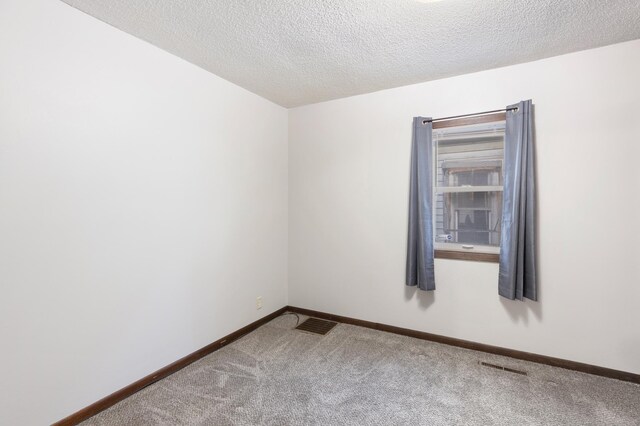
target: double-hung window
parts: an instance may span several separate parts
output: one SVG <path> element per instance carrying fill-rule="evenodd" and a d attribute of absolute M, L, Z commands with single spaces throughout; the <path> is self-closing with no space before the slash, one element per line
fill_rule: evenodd
<path fill-rule="evenodd" d="M 434 123 L 433 137 L 434 147 L 434 167 L 433 216 L 436 257 L 445 257 L 476 260 L 488 260 L 497 261 L 499 252 L 502 208 L 504 145 L 504 133 L 505 127 L 504 114 L 498 114 L 492 117 L 482 117 L 477 124 L 467 124 L 469 120 L 458 124 L 454 121 Z"/>

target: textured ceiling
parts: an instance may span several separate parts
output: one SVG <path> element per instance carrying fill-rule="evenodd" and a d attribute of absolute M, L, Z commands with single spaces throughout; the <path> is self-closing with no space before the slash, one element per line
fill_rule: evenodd
<path fill-rule="evenodd" d="M 438 2 L 423 2 L 410 0 L 63 0 L 68 4 L 281 105 L 290 107 L 529 61 L 579 50 L 640 38 L 640 0 L 445 0 Z"/>

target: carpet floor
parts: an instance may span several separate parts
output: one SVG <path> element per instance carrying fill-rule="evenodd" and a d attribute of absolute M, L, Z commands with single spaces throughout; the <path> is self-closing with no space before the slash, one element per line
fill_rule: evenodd
<path fill-rule="evenodd" d="M 640 425 L 640 385 L 507 358 L 344 324 L 339 324 L 325 336 L 294 330 L 297 317 L 284 314 L 242 338 L 141 391 L 86 421 L 85 425 L 517 425 Z M 528 372 L 526 376 L 479 365 L 483 361 Z"/>

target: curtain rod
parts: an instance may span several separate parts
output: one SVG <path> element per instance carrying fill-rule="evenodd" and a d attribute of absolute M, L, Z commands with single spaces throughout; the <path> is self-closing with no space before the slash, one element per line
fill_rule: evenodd
<path fill-rule="evenodd" d="M 444 117 L 428 120 L 423 120 L 423 124 L 430 122 L 434 122 L 447 120 L 467 117 L 485 115 L 489 114 L 509 111 L 514 110 L 518 110 L 518 107 L 510 107 L 512 108 L 507 108 L 495 110 L 481 112 L 461 115 L 454 116 Z"/>

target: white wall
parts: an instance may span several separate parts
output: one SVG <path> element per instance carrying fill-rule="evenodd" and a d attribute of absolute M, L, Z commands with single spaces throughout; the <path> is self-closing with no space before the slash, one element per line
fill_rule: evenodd
<path fill-rule="evenodd" d="M 291 305 L 633 372 L 640 373 L 640 224 L 640 120 L 638 116 L 640 86 L 640 40 L 534 62 L 297 108 L 289 111 L 289 300 Z M 412 116 L 425 115 L 439 117 L 500 108 L 530 97 L 535 103 L 539 202 L 540 302 L 512 302 L 497 296 L 497 264 L 436 259 L 437 290 L 431 294 L 404 287 L 411 128 Z"/>
<path fill-rule="evenodd" d="M 0 347 L 0 425 L 48 424 L 65 416 L 287 304 L 287 111 L 188 63 L 59 2 L 42 0 L 0 0 Z M 264 297 L 264 309 L 255 310 L 255 297 Z"/>

